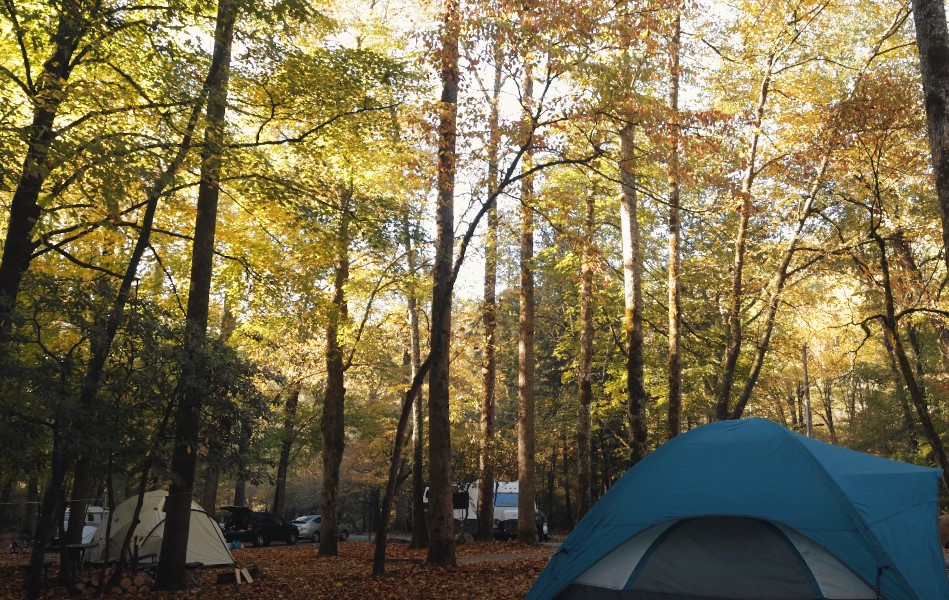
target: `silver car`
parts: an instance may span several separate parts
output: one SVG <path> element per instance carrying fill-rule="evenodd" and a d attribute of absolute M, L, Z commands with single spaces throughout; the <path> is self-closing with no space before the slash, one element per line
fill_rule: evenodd
<path fill-rule="evenodd" d="M 320 542 L 320 536 L 321 515 L 308 515 L 299 517 L 292 522 L 298 529 L 300 539 L 312 539 L 313 542 Z M 349 536 L 349 530 L 342 524 L 338 524 L 338 535 L 339 539 L 345 541 Z"/>

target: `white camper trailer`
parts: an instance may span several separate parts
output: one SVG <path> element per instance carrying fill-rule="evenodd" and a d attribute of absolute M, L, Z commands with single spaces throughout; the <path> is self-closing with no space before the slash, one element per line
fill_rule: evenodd
<path fill-rule="evenodd" d="M 495 538 L 505 540 L 517 536 L 518 519 L 519 485 L 518 481 L 504 482 L 495 482 L 493 518 L 493 532 Z M 453 511 L 458 533 L 467 533 L 473 536 L 477 533 L 478 506 L 480 494 L 479 481 L 468 484 L 455 484 L 453 495 Z M 538 511 L 535 503 L 535 510 L 539 522 L 544 522 L 542 531 L 546 532 L 546 523 L 543 514 Z M 424 501 L 427 504 L 429 488 L 425 488 Z"/>

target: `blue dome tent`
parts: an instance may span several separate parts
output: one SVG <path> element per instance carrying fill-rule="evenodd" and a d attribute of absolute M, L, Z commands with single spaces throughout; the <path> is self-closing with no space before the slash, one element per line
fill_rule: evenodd
<path fill-rule="evenodd" d="M 558 549 L 527 595 L 527 599 L 692 600 L 706 599 L 755 600 L 949 600 L 949 590 L 937 528 L 938 470 L 876 457 L 809 439 L 765 419 L 747 419 L 706 424 L 667 442 L 631 469 L 596 503 Z"/>

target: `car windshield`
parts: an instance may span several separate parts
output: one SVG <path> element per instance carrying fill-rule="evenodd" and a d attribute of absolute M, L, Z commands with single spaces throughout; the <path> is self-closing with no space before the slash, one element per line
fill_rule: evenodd
<path fill-rule="evenodd" d="M 294 520 L 293 523 L 305 523 L 309 520 L 305 517 L 301 517 Z"/>

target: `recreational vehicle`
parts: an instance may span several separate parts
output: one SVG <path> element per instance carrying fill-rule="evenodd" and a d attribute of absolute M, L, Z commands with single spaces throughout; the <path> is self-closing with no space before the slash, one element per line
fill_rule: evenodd
<path fill-rule="evenodd" d="M 506 540 L 517 536 L 518 519 L 519 485 L 518 481 L 504 482 L 495 482 L 493 518 L 493 534 L 496 539 Z M 477 535 L 478 506 L 480 494 L 479 481 L 468 484 L 454 484 L 453 497 L 453 514 L 456 525 L 456 531 L 460 534 Z M 535 502 L 535 511 L 538 524 L 538 534 L 541 539 L 546 538 L 547 526 L 545 517 L 537 508 Z M 424 501 L 427 505 L 429 488 L 425 488 Z"/>

